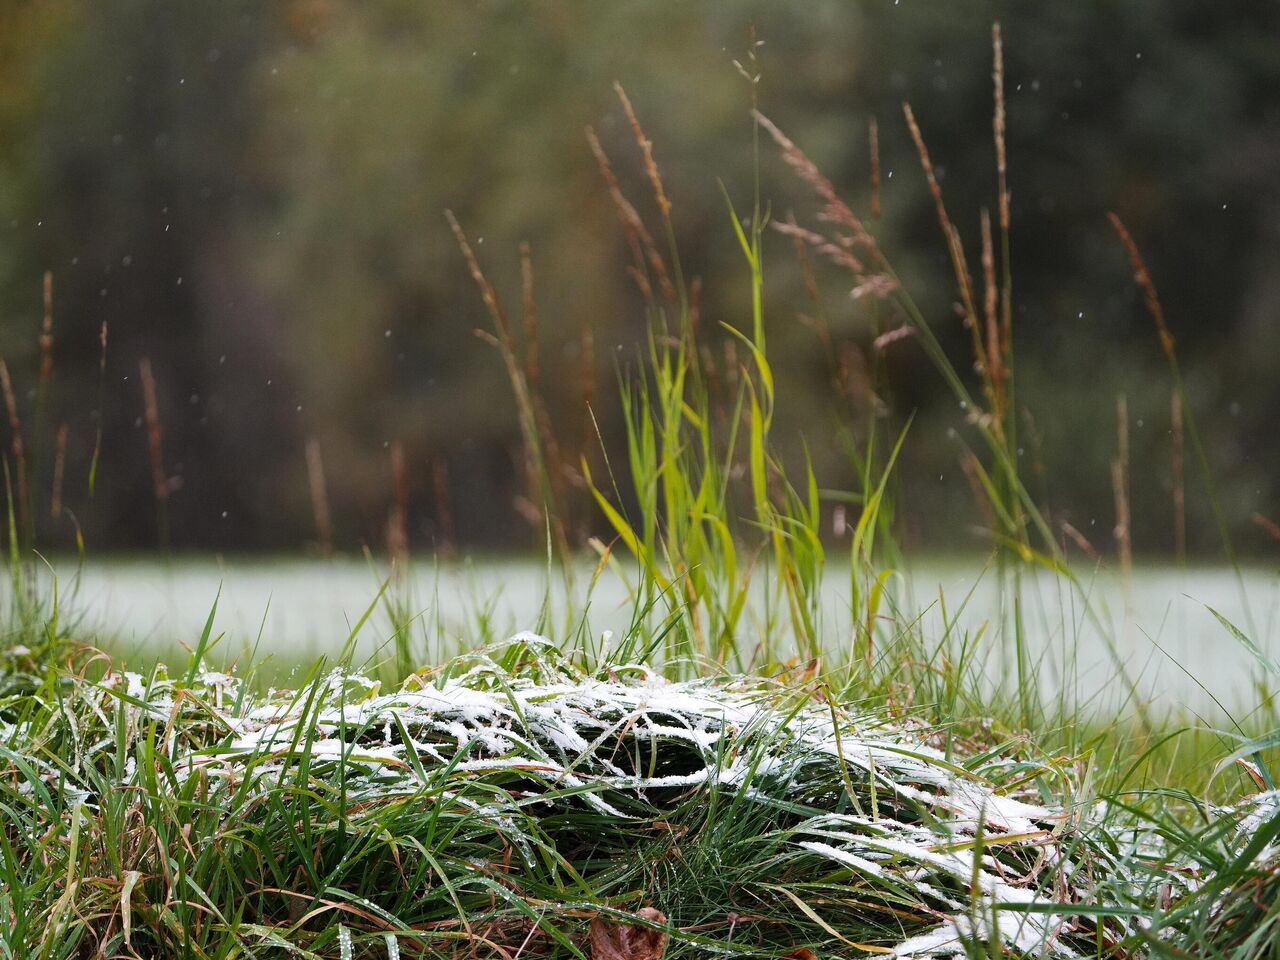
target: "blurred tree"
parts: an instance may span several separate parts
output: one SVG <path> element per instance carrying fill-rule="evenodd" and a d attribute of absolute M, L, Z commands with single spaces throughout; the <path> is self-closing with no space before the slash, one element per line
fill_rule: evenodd
<path fill-rule="evenodd" d="M 122 547 L 156 543 L 154 506 L 137 371 L 141 356 L 151 357 L 158 380 L 166 472 L 174 489 L 172 526 L 179 542 L 216 545 L 257 542 L 257 522 L 271 514 L 272 448 L 287 445 L 290 425 L 273 405 L 266 381 L 287 375 L 268 317 L 237 267 L 239 222 L 271 195 L 244 149 L 255 137 L 261 111 L 244 97 L 246 77 L 272 39 L 272 22 L 256 4 L 176 5 L 156 0 L 122 0 L 106 4 L 69 3 L 34 73 L 30 94 L 40 105 L 14 162 L 27 186 L 7 239 L 14 254 L 5 290 L 13 309 L 4 347 L 31 355 L 39 322 L 39 275 L 48 268 L 54 276 L 57 416 L 71 424 L 67 481 L 73 510 L 84 513 L 98 539 Z M 94 438 L 100 324 L 110 325 L 100 499 L 94 511 L 80 510 Z M 22 385 L 34 379 L 14 371 Z M 223 378 L 224 363 L 237 372 Z"/>
<path fill-rule="evenodd" d="M 879 118 L 885 193 L 881 234 L 928 313 L 963 357 L 944 248 L 900 112 L 903 99 L 913 103 L 976 269 L 979 208 L 994 204 L 989 25 L 1001 18 L 1006 38 L 1020 399 L 1035 419 L 1025 456 L 1042 467 L 1041 494 L 1057 514 L 1106 545 L 1114 393 L 1125 390 L 1135 419 L 1135 524 L 1138 549 L 1170 545 L 1168 386 L 1158 349 L 1103 214 L 1118 209 L 1144 247 L 1169 312 L 1236 527 L 1280 502 L 1280 450 L 1268 442 L 1280 400 L 1270 366 L 1280 344 L 1274 264 L 1280 243 L 1280 62 L 1270 49 L 1280 21 L 1275 3 L 1244 0 L 1212 7 L 1186 0 L 1085 1 L 1048 7 L 970 0 L 926 7 L 880 0 L 789 5 L 739 0 L 708 7 L 663 0 L 643 4 L 347 2 L 343 0 L 175 4 L 154 0 L 17 0 L 0 10 L 0 303 L 7 319 L 0 341 L 31 417 L 42 271 L 54 272 L 57 383 L 41 441 L 64 419 L 70 424 L 68 500 L 96 542 L 123 547 L 155 543 L 155 519 L 137 363 L 149 355 L 157 375 L 174 544 L 218 548 L 291 547 L 312 536 L 304 446 L 320 441 L 338 543 L 378 542 L 392 495 L 389 444 L 405 444 L 412 541 L 422 547 L 439 531 L 440 464 L 446 464 L 458 535 L 472 545 L 527 545 L 529 533 L 509 505 L 521 488 L 516 425 L 499 361 L 471 330 L 488 324 L 441 216 L 454 209 L 514 313 L 519 311 L 519 241 L 532 243 L 546 383 L 553 417 L 579 432 L 582 329 L 594 331 L 605 437 L 618 429 L 609 387 L 644 335 L 614 217 L 582 132 L 594 124 L 642 213 L 654 215 L 611 84 L 619 79 L 631 93 L 666 177 L 686 273 L 704 278 L 707 322 L 746 317 L 748 290 L 717 179 L 738 204 L 750 204 L 752 169 L 749 87 L 732 64 L 760 36 L 761 105 L 865 212 L 868 116 Z M 971 510 L 951 430 L 963 421 L 912 344 L 891 351 L 892 412 L 922 411 L 902 474 L 915 536 L 932 544 L 953 544 Z M 850 469 L 832 435 L 832 398 L 790 244 L 771 235 L 767 271 L 771 341 L 782 377 L 781 433 L 808 436 L 820 474 L 835 487 Z M 93 509 L 83 502 L 97 403 L 97 329 L 110 322 L 103 475 Z M 836 338 L 867 344 L 867 310 L 821 273 Z M 761 158 L 763 192 L 779 217 L 805 200 L 769 147 Z M 1201 498 L 1192 497 L 1194 547 L 1212 547 Z"/>

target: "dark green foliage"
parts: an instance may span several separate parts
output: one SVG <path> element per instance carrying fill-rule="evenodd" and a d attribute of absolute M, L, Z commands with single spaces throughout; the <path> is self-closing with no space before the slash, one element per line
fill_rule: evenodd
<path fill-rule="evenodd" d="M 1080 531 L 1110 515 L 1109 447 L 1096 439 L 1117 390 L 1127 392 L 1135 421 L 1134 539 L 1139 551 L 1171 546 L 1168 393 L 1155 347 L 1104 219 L 1107 208 L 1121 212 L 1151 260 L 1222 477 L 1225 510 L 1243 548 L 1266 548 L 1249 515 L 1274 513 L 1273 395 L 1275 215 L 1277 90 L 1274 5 L 1092 0 L 1042 8 L 1006 3 L 776 5 L 740 0 L 709 9 L 667 0 L 641 6 L 384 3 L 376 8 L 330 0 L 178 6 L 158 0 L 20 0 L 3 14 L 0 77 L 0 306 L 7 321 L 0 349 L 12 366 L 24 408 L 34 371 L 42 271 L 54 271 L 57 374 L 44 434 L 28 441 L 45 452 L 38 494 L 46 496 L 52 430 L 69 422 L 68 502 L 99 546 L 152 546 L 156 540 L 136 365 L 143 354 L 154 362 L 166 432 L 166 470 L 182 479 L 169 508 L 175 544 L 216 549 L 298 545 L 313 536 L 302 450 L 316 436 L 325 453 L 339 545 L 380 541 L 389 499 L 385 443 L 403 439 L 410 469 L 411 542 L 422 547 L 447 536 L 428 463 L 447 463 L 458 537 L 473 545 L 527 546 L 530 536 L 506 505 L 522 487 L 513 418 L 495 402 L 502 372 L 470 331 L 482 323 L 440 217 L 447 206 L 501 258 L 494 273 L 514 279 L 517 242 L 532 241 L 549 409 L 582 447 L 581 335 L 593 328 L 601 382 L 645 340 L 612 213 L 580 131 L 592 123 L 612 153 L 630 138 L 609 86 L 621 79 L 644 116 L 679 215 L 673 222 L 689 275 L 704 278 L 706 325 L 744 322 L 751 311 L 715 179 L 736 199 L 751 193 L 749 95 L 731 60 L 744 59 L 752 24 L 760 38 L 760 107 L 808 151 L 858 209 L 866 209 L 868 117 L 880 119 L 886 239 L 948 351 L 961 352 L 966 334 L 952 320 L 948 271 L 899 106 L 909 98 L 927 135 L 975 269 L 979 207 L 993 204 L 987 30 L 996 18 L 1005 26 L 1022 406 L 1036 421 L 1023 455 L 1044 465 L 1042 498 Z M 953 547 L 969 491 L 958 468 L 951 400 L 915 348 L 894 348 L 881 399 L 900 422 L 917 409 L 917 441 L 906 449 L 909 538 Z M 772 237 L 764 317 L 788 405 L 777 412 L 780 435 L 805 436 L 824 487 L 848 487 L 855 472 L 824 437 L 836 423 L 822 349 L 797 313 L 812 313 L 785 241 Z M 98 328 L 107 319 L 113 336 L 105 406 L 107 450 L 96 504 L 87 504 L 83 482 L 93 446 Z M 820 273 L 835 340 L 865 348 L 875 332 L 866 311 Z M 803 203 L 777 163 L 765 160 L 761 195 L 780 215 Z M 595 417 L 615 454 L 625 432 L 616 402 L 598 398 Z M 1203 502 L 1192 497 L 1192 548 L 1213 549 Z M 64 519 L 46 540 L 71 544 L 73 529 Z M 794 439 L 783 453 L 795 465 L 805 454 Z M 641 172 L 628 160 L 618 172 L 627 183 Z"/>

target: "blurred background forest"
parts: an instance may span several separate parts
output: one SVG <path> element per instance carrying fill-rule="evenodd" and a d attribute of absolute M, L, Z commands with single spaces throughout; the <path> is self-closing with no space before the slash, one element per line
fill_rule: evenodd
<path fill-rule="evenodd" d="M 962 359 L 967 337 L 953 314 L 953 275 L 900 107 L 912 103 L 974 261 L 980 208 L 994 205 L 989 24 L 1002 21 L 1006 45 L 1016 338 L 1032 486 L 1057 518 L 1110 549 L 1116 394 L 1125 393 L 1132 423 L 1134 542 L 1140 552 L 1172 547 L 1170 384 L 1157 341 L 1105 212 L 1117 210 L 1144 249 L 1165 305 L 1230 523 L 1242 548 L 1257 554 L 1273 543 L 1253 517 L 1280 513 L 1280 6 L 1271 1 L 1087 0 L 1050 4 L 850 0 L 604 3 L 299 0 L 8 0 L 0 6 L 0 347 L 11 373 L 34 483 L 50 484 L 57 428 L 66 424 L 64 499 L 93 549 L 153 548 L 159 534 L 140 358 L 150 360 L 162 437 L 170 541 L 176 549 L 291 550 L 316 540 L 306 449 L 321 452 L 337 547 L 380 546 L 395 492 L 390 450 L 401 447 L 408 539 L 418 549 L 455 542 L 470 550 L 526 549 L 543 535 L 521 515 L 520 433 L 500 358 L 472 332 L 489 323 L 442 213 L 453 209 L 510 305 L 520 304 L 520 241 L 532 245 L 544 379 L 553 418 L 579 431 L 584 380 L 595 378 L 595 414 L 607 444 L 621 431 L 615 380 L 644 342 L 644 317 L 613 208 L 583 133 L 592 124 L 640 207 L 649 194 L 612 83 L 623 83 L 645 125 L 666 181 L 685 272 L 701 278 L 706 320 L 743 324 L 751 295 L 718 180 L 739 206 L 751 204 L 751 89 L 733 64 L 759 36 L 760 107 L 812 156 L 860 212 L 869 206 L 868 118 L 879 120 L 884 215 L 876 227 L 906 283 Z M 880 415 L 897 424 L 918 412 L 900 474 L 903 539 L 932 549 L 974 546 L 972 493 L 960 467 L 963 416 L 918 347 L 907 341 L 890 349 Z M 767 237 L 766 320 L 779 379 L 778 433 L 805 439 L 825 487 L 848 486 L 854 470 L 834 436 L 834 397 L 789 239 Z M 868 308 L 820 271 L 833 336 L 858 358 L 873 350 Z M 804 200 L 768 143 L 761 150 L 762 191 L 778 217 Z M 42 277 L 52 273 L 53 375 L 40 389 Z M 1205 553 L 1216 543 L 1203 496 L 1190 497 L 1190 549 Z M 73 522 L 42 507 L 35 520 L 44 543 L 72 544 Z M 102 453 L 92 500 L 87 485 L 101 410 Z M 99 330 L 110 329 L 101 394 Z"/>

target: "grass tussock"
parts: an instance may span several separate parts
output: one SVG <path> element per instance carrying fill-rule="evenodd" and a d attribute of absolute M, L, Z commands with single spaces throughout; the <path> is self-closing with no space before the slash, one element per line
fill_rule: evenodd
<path fill-rule="evenodd" d="M 1275 793 L 1236 808 L 1159 816 L 1124 793 L 1094 796 L 1087 764 L 1037 751 L 1025 738 L 966 737 L 834 692 L 824 684 L 732 676 L 671 681 L 626 658 L 627 646 L 589 665 L 528 633 L 415 675 L 393 690 L 352 669 L 321 667 L 292 691 L 263 688 L 252 677 L 207 671 L 196 655 L 182 672 L 120 673 L 81 649 L 54 670 L 21 647 L 8 656 L 0 705 L 1 802 L 7 819 L 0 837 L 0 908 L 8 957 L 559 956 L 653 960 L 658 956 L 1127 956 L 1204 938 L 1233 956 L 1273 956 L 1278 830 Z"/>
<path fill-rule="evenodd" d="M 618 662 L 575 667 L 548 641 L 526 634 L 502 649 L 465 656 L 383 693 L 378 683 L 343 669 L 317 674 L 294 691 L 256 691 L 233 675 L 203 671 L 195 659 L 181 676 L 118 674 L 84 662 L 76 674 L 39 675 L 37 663 L 20 653 L 11 662 L 4 705 L 3 861 L 8 956 L 343 956 L 342 929 L 358 956 L 380 956 L 390 938 L 404 957 L 589 951 L 588 920 L 601 917 L 632 924 L 643 907 L 658 911 L 672 953 L 949 955 L 980 948 L 1001 955 L 1090 955 L 1134 936 L 1134 916 L 1097 914 L 1111 896 L 1143 886 L 1126 855 L 1158 837 L 1094 810 L 1064 808 L 1059 798 L 1081 790 L 1073 765 L 1025 751 L 1025 744 L 955 744 L 926 725 L 835 702 L 824 687 L 745 679 L 665 681 L 641 664 Z"/>

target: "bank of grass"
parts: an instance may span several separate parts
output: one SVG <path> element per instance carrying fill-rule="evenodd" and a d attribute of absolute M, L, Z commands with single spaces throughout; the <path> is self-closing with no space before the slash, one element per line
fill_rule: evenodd
<path fill-rule="evenodd" d="M 216 674 L 216 607 L 188 662 L 128 673 L 82 641 L 64 603 L 34 587 L 14 520 L 11 612 L 0 682 L 0 957 L 174 957 L 591 956 L 596 960 L 652 960 L 660 955 L 832 956 L 1274 956 L 1280 819 L 1273 789 L 1275 665 L 1258 649 L 1259 710 L 1215 730 L 1188 717 L 1152 715 L 1117 652 L 1110 681 L 1124 696 L 1103 709 L 1069 676 L 1045 699 L 1026 606 L 1028 570 L 1051 570 L 1074 605 L 1065 628 L 1108 630 L 1019 471 L 1004 118 L 997 34 L 995 103 L 996 225 L 983 219 L 980 283 L 975 283 L 914 118 L 906 111 L 955 270 L 961 318 L 973 341 L 972 373 L 954 364 L 908 295 L 871 229 L 779 128 L 757 111 L 752 131 L 771 140 L 818 201 L 813 226 L 772 223 L 761 197 L 726 215 L 743 258 L 751 315 L 713 329 L 670 241 L 672 205 L 632 105 L 619 90 L 660 225 L 652 229 L 628 198 L 602 144 L 590 138 L 625 236 L 651 333 L 641 365 L 620 377 L 626 448 L 613 455 L 573 439 L 578 426 L 552 423 L 539 387 L 531 257 L 523 256 L 524 323 L 512 322 L 456 220 L 450 222 L 494 324 L 490 336 L 511 378 L 525 453 L 529 503 L 537 504 L 548 553 L 548 601 L 527 618 L 535 633 L 442 657 L 443 626 L 420 618 L 393 574 L 363 620 L 335 639 L 335 653 L 278 690 L 251 656 Z M 816 333 L 829 348 L 837 393 L 874 399 L 881 385 L 880 351 L 908 338 L 923 346 L 965 410 L 971 475 L 1002 595 L 981 631 L 964 631 L 956 614 L 970 598 L 943 596 L 942 636 L 928 635 L 897 585 L 894 469 L 910 430 L 871 402 L 853 404 L 839 431 L 861 481 L 853 491 L 824 490 L 808 463 L 786 464 L 772 435 L 778 390 L 767 347 L 764 248 L 775 226 L 791 241 L 807 278 L 824 262 L 845 273 L 872 326 L 866 363 L 850 363 L 824 323 L 818 282 L 810 284 Z M 616 637 L 592 629 L 591 594 L 601 576 L 627 583 L 632 622 Z M 837 623 L 819 602 L 830 551 L 847 553 L 847 606 Z M 612 536 L 590 542 L 596 562 L 584 584 L 571 548 L 587 509 L 602 514 Z M 1121 230 L 1179 389 L 1173 342 L 1135 245 Z M 369 662 L 354 662 L 355 640 L 371 620 L 387 625 L 390 639 Z M 469 640 L 495 640 L 482 608 L 477 608 Z M 1251 646 L 1248 628 L 1223 623 L 1223 641 Z M 750 56 L 740 66 L 754 94 L 759 69 Z M 1117 502 L 1124 502 L 1127 464 L 1116 463 Z"/>

